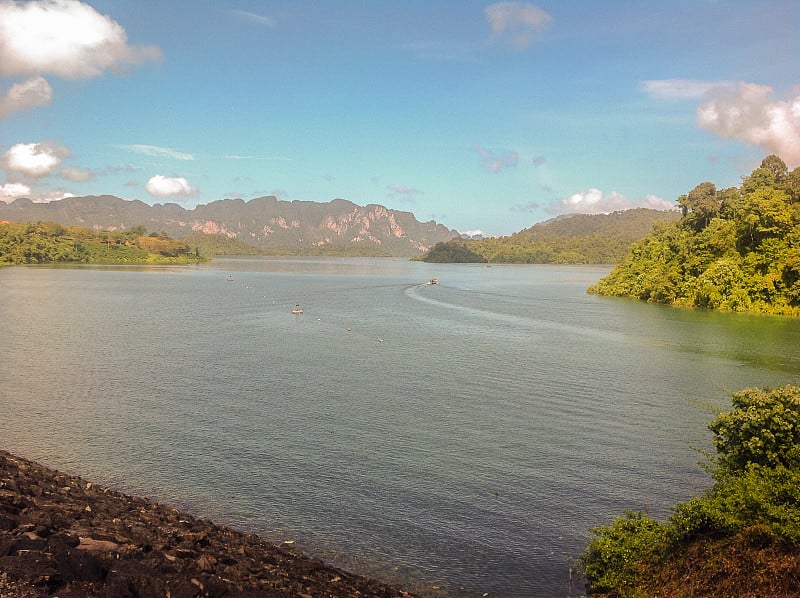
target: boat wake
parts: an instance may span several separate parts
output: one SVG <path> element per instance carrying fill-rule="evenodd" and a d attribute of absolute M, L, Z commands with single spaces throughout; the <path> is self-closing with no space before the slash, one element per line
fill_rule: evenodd
<path fill-rule="evenodd" d="M 404 294 L 413 300 L 439 308 L 456 312 L 496 325 L 501 324 L 505 333 L 509 328 L 516 333 L 535 334 L 539 331 L 554 330 L 585 336 L 624 340 L 625 336 L 618 332 L 567 322 L 540 318 L 493 309 L 485 306 L 469 305 L 454 301 L 445 301 L 438 296 L 433 298 L 427 292 L 431 285 L 427 282 L 408 286 L 404 290 Z M 450 292 L 447 296 L 456 299 L 463 296 L 464 290 L 447 288 Z M 525 306 L 526 311 L 536 312 L 540 313 L 535 304 Z M 478 292 L 477 297 L 483 297 Z"/>

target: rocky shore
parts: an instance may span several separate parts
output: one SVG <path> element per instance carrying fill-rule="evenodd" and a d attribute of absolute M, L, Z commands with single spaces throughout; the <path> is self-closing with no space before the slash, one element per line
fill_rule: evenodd
<path fill-rule="evenodd" d="M 88 596 L 158 598 L 297 596 L 302 597 L 413 597 L 402 589 L 349 573 L 260 538 L 217 525 L 144 498 L 123 494 L 0 451 L 0 597 L 26 598 L 48 596 L 67 598 Z"/>

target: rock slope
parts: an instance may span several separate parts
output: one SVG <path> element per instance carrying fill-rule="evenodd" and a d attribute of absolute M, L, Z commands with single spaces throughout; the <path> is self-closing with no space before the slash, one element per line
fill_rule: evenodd
<path fill-rule="evenodd" d="M 394 598 L 413 596 L 401 589 L 345 572 L 263 539 L 214 524 L 144 498 L 126 495 L 0 451 L 0 597 L 26 598 L 54 595 L 64 598 L 83 596 L 161 598 L 294 596 L 301 597 L 369 597 Z"/>

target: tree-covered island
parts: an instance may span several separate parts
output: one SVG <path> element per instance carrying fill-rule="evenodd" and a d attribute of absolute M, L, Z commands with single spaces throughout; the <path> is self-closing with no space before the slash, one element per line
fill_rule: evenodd
<path fill-rule="evenodd" d="M 197 248 L 159 233 L 149 233 L 141 226 L 122 231 L 104 231 L 96 232 L 86 227 L 64 226 L 51 222 L 19 223 L 0 222 L 0 265 L 61 263 L 124 264 L 185 264 L 209 261 L 201 256 Z"/>
<path fill-rule="evenodd" d="M 792 315 L 800 316 L 800 167 L 789 172 L 785 162 L 771 154 L 738 187 L 718 190 L 712 182 L 702 182 L 677 200 L 683 215 L 677 222 L 658 224 L 646 238 L 633 244 L 624 260 L 607 276 L 588 290 L 593 294 L 634 298 L 650 302 L 681 306 Z"/>

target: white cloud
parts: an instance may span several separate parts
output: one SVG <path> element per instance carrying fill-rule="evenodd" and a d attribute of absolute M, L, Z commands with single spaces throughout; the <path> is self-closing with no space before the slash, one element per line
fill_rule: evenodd
<path fill-rule="evenodd" d="M 459 234 L 464 235 L 470 237 L 475 237 L 479 236 L 481 237 L 486 236 L 485 232 L 479 229 L 474 229 L 476 230 L 469 230 L 459 231 L 458 230 Z"/>
<path fill-rule="evenodd" d="M 155 175 L 148 180 L 145 189 L 152 195 L 158 197 L 183 196 L 191 196 L 196 194 L 197 190 L 191 186 L 185 178 L 181 177 L 168 177 L 161 175 Z"/>
<path fill-rule="evenodd" d="M 165 157 L 180 160 L 190 161 L 195 159 L 195 156 L 192 154 L 181 152 L 172 148 L 141 144 L 132 144 L 128 145 L 122 145 L 117 147 L 136 153 L 153 157 Z"/>
<path fill-rule="evenodd" d="M 258 25 L 263 25 L 272 28 L 276 27 L 277 23 L 275 19 L 271 17 L 262 15 L 256 13 L 240 10 L 232 10 L 231 13 L 245 20 Z"/>
<path fill-rule="evenodd" d="M 75 182 L 84 182 L 95 178 L 94 172 L 90 169 L 83 169 L 71 167 L 66 167 L 61 169 L 61 175 L 68 180 Z"/>
<path fill-rule="evenodd" d="M 707 81 L 687 79 L 679 79 L 652 80 L 643 81 L 640 85 L 641 89 L 648 95 L 653 98 L 663 100 L 678 100 L 699 99 L 705 97 L 709 92 L 718 87 L 730 85 L 729 81 Z"/>
<path fill-rule="evenodd" d="M 697 120 L 700 127 L 723 138 L 734 139 L 752 145 L 758 146 L 771 153 L 777 154 L 791 167 L 800 166 L 800 89 L 795 89 L 794 96 L 786 100 L 771 99 L 773 89 L 768 86 L 740 82 L 734 85 L 723 86 L 713 90 L 710 94 L 709 99 L 697 108 Z"/>
<path fill-rule="evenodd" d="M 509 151 L 502 155 L 498 155 L 480 145 L 476 145 L 475 149 L 478 153 L 481 159 L 482 165 L 493 173 L 497 173 L 506 168 L 517 166 L 519 158 L 518 152 L 514 151 Z"/>
<path fill-rule="evenodd" d="M 52 89 L 49 84 L 43 77 L 39 76 L 27 80 L 23 82 L 14 84 L 3 98 L 0 99 L 0 119 L 3 119 L 16 112 L 37 107 L 50 105 L 52 98 Z"/>
<path fill-rule="evenodd" d="M 7 171 L 20 173 L 32 177 L 37 178 L 49 175 L 60 165 L 62 160 L 70 156 L 70 150 L 65 147 L 60 147 L 48 142 L 41 143 L 17 144 L 11 147 L 0 159 L 0 167 Z"/>
<path fill-rule="evenodd" d="M 0 200 L 9 203 L 19 197 L 28 196 L 31 194 L 31 188 L 26 185 L 19 183 L 7 183 L 0 186 Z"/>
<path fill-rule="evenodd" d="M 47 203 L 60 200 L 71 197 L 76 197 L 73 193 L 63 191 L 58 189 L 50 191 L 34 193 L 29 198 L 35 203 Z"/>
<path fill-rule="evenodd" d="M 577 193 L 559 201 L 551 202 L 548 211 L 554 214 L 572 214 L 576 213 L 589 214 L 604 214 L 641 207 L 663 210 L 667 210 L 676 208 L 674 203 L 653 195 L 647 195 L 636 203 L 617 192 L 606 193 L 596 188 L 591 188 L 586 191 Z"/>
<path fill-rule="evenodd" d="M 74 194 L 60 190 L 56 190 L 41 192 L 34 192 L 31 188 L 24 184 L 18 183 L 8 183 L 0 187 L 0 200 L 9 203 L 21 197 L 26 197 L 35 203 L 47 203 L 70 197 L 74 197 Z"/>
<path fill-rule="evenodd" d="M 520 49 L 529 47 L 532 43 L 534 38 L 553 18 L 550 14 L 532 4 L 519 2 L 499 2 L 486 6 L 485 15 L 491 26 L 493 39 L 508 39 L 513 47 Z"/>
<path fill-rule="evenodd" d="M 35 75 L 50 73 L 69 79 L 88 78 L 98 76 L 107 70 L 118 71 L 129 66 L 161 58 L 161 52 L 156 46 L 129 46 L 125 29 L 109 17 L 100 14 L 92 7 L 77 0 L 34 0 L 24 3 L 2 0 L 0 4 L 0 76 Z"/>

